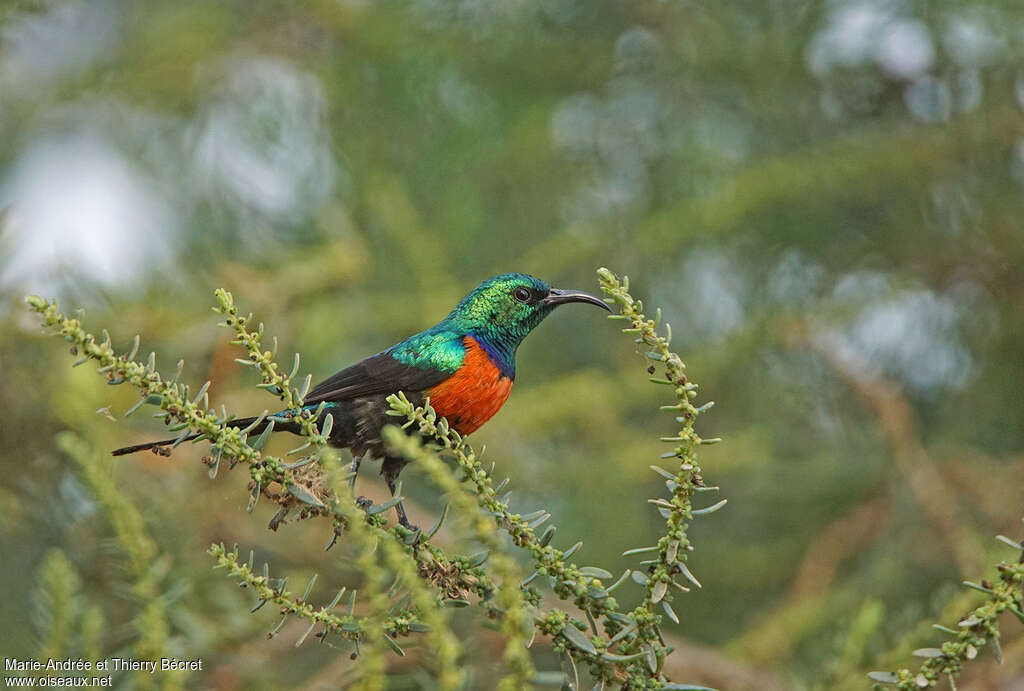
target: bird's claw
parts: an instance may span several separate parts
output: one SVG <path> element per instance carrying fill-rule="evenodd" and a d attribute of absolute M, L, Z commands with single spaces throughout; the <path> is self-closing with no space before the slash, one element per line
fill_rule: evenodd
<path fill-rule="evenodd" d="M 424 534 L 419 527 L 412 524 L 402 524 L 402 527 L 408 531 L 408 534 L 404 536 L 403 541 L 409 546 L 413 547 L 414 551 L 418 549 L 419 546 L 424 539 Z"/>
<path fill-rule="evenodd" d="M 368 498 L 364 496 L 360 496 L 356 498 L 356 504 L 364 510 L 368 509 L 373 505 L 373 501 Z"/>

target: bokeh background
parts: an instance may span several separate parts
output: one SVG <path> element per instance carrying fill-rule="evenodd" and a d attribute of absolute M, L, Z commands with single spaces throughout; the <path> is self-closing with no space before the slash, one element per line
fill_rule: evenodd
<path fill-rule="evenodd" d="M 957 583 L 983 577 L 1009 552 L 992 539 L 998 532 L 1019 538 L 1024 464 L 1024 5 L 1014 1 L 782 0 L 735 2 L 543 0 L 278 1 L 6 0 L 0 3 L 0 411 L 0 639 L 5 657 L 35 656 L 55 623 L 39 567 L 59 549 L 78 576 L 67 653 L 75 655 L 81 612 L 103 612 L 102 653 L 132 650 L 137 612 L 123 553 L 75 466 L 53 445 L 55 432 L 72 429 L 100 452 L 161 433 L 145 413 L 120 421 L 134 394 L 109 386 L 38 328 L 20 300 L 29 291 L 57 297 L 126 350 L 136 332 L 167 373 L 181 356 L 188 381 L 213 380 L 212 400 L 244 413 L 273 404 L 241 367 L 209 308 L 214 287 L 226 287 L 280 339 L 284 359 L 301 350 L 304 370 L 320 377 L 433 323 L 482 278 L 511 269 L 536 274 L 559 286 L 595 290 L 597 265 L 630 275 L 635 294 L 662 308 L 692 378 L 717 406 L 699 421 L 701 435 L 726 439 L 702 455 L 708 479 L 730 500 L 727 508 L 695 523 L 692 567 L 706 588 L 676 600 L 674 678 L 732 689 L 865 689 L 865 671 L 912 664 L 910 650 L 940 641 L 930 622 L 953 623 L 974 601 Z M 578 306 L 555 314 L 521 347 L 515 392 L 501 414 L 474 437 L 515 490 L 514 508 L 552 510 L 563 547 L 582 538 L 581 562 L 619 571 L 634 563 L 619 555 L 657 532 L 661 517 L 644 501 L 663 489 L 650 469 L 670 421 L 632 343 L 596 312 Z M 102 468 L 139 510 L 161 556 L 158 588 L 169 612 L 168 652 L 204 659 L 206 670 L 183 679 L 188 688 L 330 688 L 353 662 L 331 645 L 292 647 L 299 630 L 265 640 L 277 620 L 211 568 L 210 541 L 238 542 L 297 584 L 316 571 L 324 600 L 351 577 L 341 553 L 322 554 L 326 525 L 299 522 L 268 532 L 269 503 L 247 515 L 243 475 L 223 472 L 211 482 L 194 446 L 167 459 L 137 454 Z M 1008 620 L 1002 667 L 984 650 L 960 684 L 961 689 L 1024 689 L 1024 639 Z M 456 614 L 477 688 L 491 688 L 498 649 L 471 608 Z M 393 688 L 431 688 L 415 649 L 392 669 Z M 429 526 L 441 502 L 422 480 L 407 487 L 416 521 Z M 537 667 L 557 671 L 558 659 L 538 641 Z M 372 472 L 364 472 L 363 492 L 384 495 Z"/>

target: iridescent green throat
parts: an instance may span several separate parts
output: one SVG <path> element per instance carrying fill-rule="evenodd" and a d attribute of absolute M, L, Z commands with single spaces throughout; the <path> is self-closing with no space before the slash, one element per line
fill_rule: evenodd
<path fill-rule="evenodd" d="M 515 378 L 515 352 L 526 336 L 552 311 L 553 307 L 541 301 L 525 302 L 515 298 L 516 288 L 527 288 L 534 295 L 546 295 L 550 288 L 545 282 L 526 274 L 510 273 L 496 276 L 485 281 L 463 298 L 447 317 L 438 324 L 399 343 L 389 351 L 392 357 L 408 365 L 454 373 L 462 364 L 465 355 L 464 338 L 469 335 L 482 347 L 505 376 Z"/>

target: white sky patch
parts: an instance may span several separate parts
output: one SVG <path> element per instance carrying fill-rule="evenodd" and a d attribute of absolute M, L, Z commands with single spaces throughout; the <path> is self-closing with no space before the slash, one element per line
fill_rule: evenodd
<path fill-rule="evenodd" d="M 652 32 L 641 26 L 637 26 L 623 32 L 616 40 L 614 52 L 615 68 L 617 73 L 636 73 L 643 74 L 653 69 L 661 49 L 660 41 Z"/>
<path fill-rule="evenodd" d="M 887 74 L 906 80 L 915 78 L 927 72 L 935 61 L 935 49 L 929 31 L 923 23 L 917 20 L 902 19 L 894 22 L 886 27 L 881 39 L 875 47 L 874 52 L 875 61 Z"/>
<path fill-rule="evenodd" d="M 910 113 L 917 118 L 926 122 L 942 122 L 948 120 L 952 111 L 952 93 L 950 87 L 945 81 L 928 76 L 924 76 L 906 87 L 904 94 L 904 101 Z"/>
<path fill-rule="evenodd" d="M 604 116 L 602 103 L 594 94 L 584 93 L 576 93 L 566 98 L 560 103 L 552 117 L 550 127 L 551 138 L 555 146 L 570 154 L 581 157 L 593 154 L 596 149 L 597 135 L 600 122 Z M 1024 103 L 1024 80 L 1022 80 L 1022 103 Z"/>
<path fill-rule="evenodd" d="M 736 262 L 724 253 L 711 249 L 698 249 L 691 252 L 684 261 L 676 281 L 666 280 L 665 284 L 672 287 L 656 295 L 651 302 L 662 305 L 665 313 L 678 315 L 674 320 L 676 337 L 686 343 L 721 342 L 743 324 L 747 316 L 744 298 L 749 286 Z"/>
<path fill-rule="evenodd" d="M 875 272 L 848 275 L 837 284 L 834 294 L 839 300 L 863 305 L 839 336 L 841 345 L 862 361 L 877 370 L 897 377 L 913 390 L 927 392 L 946 387 L 958 389 L 966 385 L 973 370 L 973 361 L 959 334 L 961 312 L 955 300 L 928 290 L 893 290 L 884 276 Z"/>
<path fill-rule="evenodd" d="M 820 77 L 825 76 L 835 65 L 854 66 L 863 62 L 870 54 L 878 38 L 889 19 L 889 15 L 871 2 L 856 2 L 833 9 L 829 16 L 828 25 L 814 36 L 808 51 L 808 61 L 811 72 Z"/>
<path fill-rule="evenodd" d="M 118 24 L 116 12 L 109 0 L 84 1 L 55 3 L 46 12 L 15 12 L 6 18 L 0 30 L 0 92 L 8 89 L 20 91 L 39 88 L 43 85 L 85 71 L 97 60 L 112 51 L 118 38 Z"/>
<path fill-rule="evenodd" d="M 437 86 L 437 96 L 441 104 L 448 113 L 462 124 L 469 124 L 487 114 L 493 110 L 493 103 L 481 89 L 469 82 L 453 67 L 448 67 L 442 71 Z"/>
<path fill-rule="evenodd" d="M 943 36 L 943 42 L 947 51 L 957 64 L 967 67 L 983 67 L 995 61 L 1005 47 L 1005 41 L 994 33 L 988 22 L 980 13 L 968 12 L 962 14 L 950 15 L 947 19 Z"/>
<path fill-rule="evenodd" d="M 825 273 L 824 269 L 799 250 L 791 249 L 786 251 L 780 256 L 776 265 L 769 275 L 767 283 L 767 292 L 776 301 L 789 305 L 807 303 L 814 299 L 818 292 Z"/>
<path fill-rule="evenodd" d="M 170 237 L 178 227 L 174 213 L 143 175 L 110 144 L 95 134 L 73 134 L 37 140 L 18 158 L 0 187 L 0 207 L 7 207 L 3 236 L 4 251 L 0 258 L 0 284 L 6 289 L 15 288 L 46 293 L 55 292 L 65 278 L 85 279 L 104 285 L 124 284 L 161 261 L 168 253 Z"/>
<path fill-rule="evenodd" d="M 297 222 L 326 200 L 333 190 L 337 175 L 325 119 L 325 102 L 319 80 L 283 62 L 262 58 L 239 63 L 228 77 L 225 85 L 207 105 L 201 118 L 196 146 L 196 163 L 201 183 L 209 192 L 220 193 L 242 215 L 254 212 L 276 221 Z"/>
<path fill-rule="evenodd" d="M 856 67 L 872 62 L 889 76 L 905 80 L 912 80 L 926 73 L 934 64 L 936 53 L 931 33 L 924 23 L 910 15 L 900 5 L 879 0 L 863 0 L 859 2 L 833 3 L 824 27 L 815 34 L 808 47 L 807 61 L 810 71 L 821 79 L 837 67 Z"/>
<path fill-rule="evenodd" d="M 615 43 L 613 76 L 606 82 L 601 93 L 576 93 L 564 98 L 550 118 L 550 136 L 555 147 L 589 168 L 587 179 L 563 199 L 560 208 L 561 218 L 572 227 L 590 227 L 621 220 L 640 214 L 648 208 L 652 197 L 651 166 L 665 153 L 665 130 L 671 111 L 671 98 L 657 78 L 656 62 L 661 49 L 661 41 L 653 31 L 642 27 L 633 27 L 621 33 Z"/>

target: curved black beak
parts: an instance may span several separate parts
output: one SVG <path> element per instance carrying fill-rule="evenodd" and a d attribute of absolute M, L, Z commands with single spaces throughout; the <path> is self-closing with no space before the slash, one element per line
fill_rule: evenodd
<path fill-rule="evenodd" d="M 546 297 L 541 300 L 542 304 L 554 307 L 563 304 L 574 302 L 589 303 L 600 307 L 610 312 L 613 310 L 601 299 L 585 292 L 572 290 L 565 290 L 552 288 Z"/>

